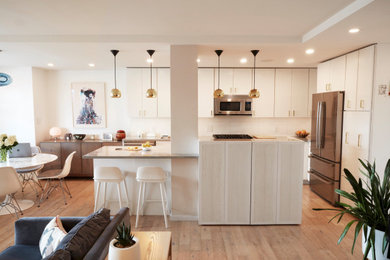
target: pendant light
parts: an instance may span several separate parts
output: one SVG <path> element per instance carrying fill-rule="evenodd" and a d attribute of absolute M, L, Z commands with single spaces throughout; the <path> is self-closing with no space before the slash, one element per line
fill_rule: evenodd
<path fill-rule="evenodd" d="M 149 53 L 150 59 L 150 87 L 147 91 L 146 96 L 148 98 L 155 98 L 157 97 L 157 93 L 155 89 L 153 89 L 152 82 L 152 62 L 153 64 L 152 55 L 154 54 L 155 50 L 147 50 L 148 55 Z"/>
<path fill-rule="evenodd" d="M 117 82 L 116 77 L 117 79 L 116 72 L 116 56 L 119 52 L 119 50 L 111 50 L 111 52 L 114 56 L 114 84 L 115 88 L 111 90 L 111 97 L 114 98 L 120 98 L 121 96 L 121 92 L 118 88 L 117 90 Z"/>
<path fill-rule="evenodd" d="M 218 87 L 214 92 L 214 98 L 222 98 L 224 95 L 224 93 L 222 89 L 220 89 L 220 55 L 222 54 L 223 50 L 215 50 L 216 55 L 217 53 L 218 59 Z"/>
<path fill-rule="evenodd" d="M 253 89 L 250 90 L 249 95 L 250 98 L 258 98 L 260 97 L 260 93 L 258 89 L 256 89 L 256 84 L 255 86 L 256 80 L 255 82 L 256 76 L 255 77 L 256 67 L 256 55 L 258 54 L 259 50 L 251 50 L 252 53 L 254 57 L 253 75 Z"/>

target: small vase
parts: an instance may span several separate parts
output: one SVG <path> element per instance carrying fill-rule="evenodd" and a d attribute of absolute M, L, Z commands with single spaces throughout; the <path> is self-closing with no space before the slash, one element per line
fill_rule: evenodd
<path fill-rule="evenodd" d="M 0 162 L 6 162 L 7 160 L 7 154 L 8 154 L 6 149 L 0 149 Z"/>
<path fill-rule="evenodd" d="M 374 248 L 376 256 L 376 260 L 388 260 L 387 255 L 389 248 L 388 246 L 383 254 L 382 251 L 382 243 L 385 233 L 385 232 L 379 230 L 375 230 L 375 248 Z M 362 247 L 363 255 L 367 245 L 367 241 L 365 241 L 364 236 L 362 233 Z M 370 251 L 367 257 L 369 260 L 373 259 L 372 256 L 372 250 L 374 249 L 370 249 Z M 367 230 L 367 236 L 370 232 L 371 228 L 369 226 Z"/>
<path fill-rule="evenodd" d="M 137 242 L 132 246 L 127 248 L 118 248 L 113 245 L 118 241 L 114 238 L 110 243 L 109 247 L 108 260 L 140 260 L 141 258 L 140 248 L 139 241 L 136 237 L 132 238 Z"/>

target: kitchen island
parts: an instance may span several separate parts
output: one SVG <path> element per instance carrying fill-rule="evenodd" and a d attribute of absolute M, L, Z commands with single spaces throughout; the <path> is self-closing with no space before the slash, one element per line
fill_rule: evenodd
<path fill-rule="evenodd" d="M 143 166 L 155 166 L 160 167 L 167 173 L 168 177 L 167 185 L 168 201 L 171 201 L 171 187 L 172 181 L 181 181 L 180 179 L 170 178 L 171 168 L 171 163 L 172 159 L 189 160 L 197 160 L 199 154 L 176 154 L 171 152 L 171 143 L 168 141 L 157 142 L 156 146 L 152 146 L 150 151 L 135 151 L 129 150 L 127 146 L 104 146 L 83 156 L 84 159 L 93 159 L 94 169 L 98 167 L 116 167 L 120 168 L 125 177 L 126 184 L 128 191 L 130 203 L 129 207 L 132 209 L 132 213 L 135 214 L 138 192 L 138 183 L 135 181 L 137 168 Z M 147 203 L 144 210 L 144 215 L 161 215 L 162 213 L 160 198 L 159 187 L 154 187 L 155 184 L 149 184 L 145 193 L 145 199 L 158 201 Z M 107 185 L 106 198 L 107 203 L 106 207 L 111 209 L 112 214 L 119 210 L 119 205 L 116 187 Z M 101 207 L 103 202 L 103 195 L 99 194 L 98 206 Z M 122 197 L 122 205 L 126 205 L 125 196 L 123 192 Z M 181 195 L 186 197 L 186 193 Z M 96 184 L 95 191 L 96 193 Z"/>
<path fill-rule="evenodd" d="M 199 175 L 199 224 L 210 225 L 222 224 L 233 225 L 264 225 L 287 224 L 300 224 L 302 213 L 302 179 L 304 148 L 304 143 L 296 138 L 282 137 L 264 137 L 263 139 L 241 140 L 215 140 L 211 138 L 200 138 Z"/>

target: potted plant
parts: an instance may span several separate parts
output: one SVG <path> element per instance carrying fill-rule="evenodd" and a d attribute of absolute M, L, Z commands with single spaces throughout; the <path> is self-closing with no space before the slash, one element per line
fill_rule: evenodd
<path fill-rule="evenodd" d="M 139 260 L 140 258 L 140 251 L 139 240 L 131 234 L 131 225 L 127 226 L 123 222 L 122 225 L 119 225 L 116 230 L 117 232 L 117 237 L 110 242 L 108 258 L 110 260 L 126 260 L 130 259 Z"/>
<path fill-rule="evenodd" d="M 328 222 L 330 222 L 336 218 L 338 224 L 345 214 L 351 214 L 355 219 L 347 223 L 338 241 L 338 245 L 341 242 L 353 224 L 356 224 L 354 232 L 354 238 L 351 253 L 353 253 L 356 240 L 361 230 L 363 230 L 362 239 L 362 248 L 364 255 L 363 260 L 370 256 L 372 260 L 388 259 L 388 250 L 389 240 L 388 236 L 390 201 L 390 159 L 388 160 L 382 181 L 382 183 L 375 169 L 375 164 L 365 163 L 359 159 L 359 160 L 365 171 L 361 171 L 363 175 L 367 177 L 367 181 L 363 181 L 360 177 L 357 181 L 348 169 L 344 169 L 345 176 L 354 191 L 349 193 L 342 190 L 336 189 L 336 193 L 345 198 L 350 200 L 351 204 L 341 203 L 336 203 L 343 208 L 321 209 L 317 208 L 313 210 L 331 210 L 339 212 Z"/>

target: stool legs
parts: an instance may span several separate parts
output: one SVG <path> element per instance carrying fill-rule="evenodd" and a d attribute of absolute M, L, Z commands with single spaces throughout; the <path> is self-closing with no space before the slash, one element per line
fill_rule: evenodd
<path fill-rule="evenodd" d="M 97 208 L 98 199 L 99 197 L 100 187 L 101 183 L 99 182 L 97 182 L 97 189 L 95 199 L 94 212 L 96 212 Z"/>
<path fill-rule="evenodd" d="M 106 207 L 106 195 L 107 187 L 107 183 L 104 183 L 103 199 L 103 207 Z"/>
<path fill-rule="evenodd" d="M 128 205 L 130 209 L 129 211 L 131 217 L 132 208 L 132 205 L 130 204 L 130 200 L 129 200 L 127 188 L 126 184 L 125 179 L 123 181 L 125 193 L 127 205 Z"/>
<path fill-rule="evenodd" d="M 137 206 L 136 219 L 135 228 L 139 227 L 138 226 L 139 213 L 140 209 L 140 205 L 142 190 L 143 184 L 144 183 L 140 182 L 139 189 L 138 201 Z"/>
<path fill-rule="evenodd" d="M 165 193 L 165 189 L 163 188 L 163 184 L 165 183 L 160 183 L 160 188 L 161 198 L 163 210 L 164 217 L 165 227 L 168 228 L 167 218 L 166 213 L 166 207 L 164 199 L 164 197 L 163 193 Z"/>
<path fill-rule="evenodd" d="M 120 189 L 120 183 L 117 183 L 117 187 L 119 202 L 120 208 L 122 208 L 122 199 Z"/>

